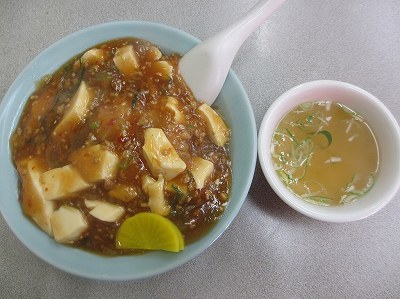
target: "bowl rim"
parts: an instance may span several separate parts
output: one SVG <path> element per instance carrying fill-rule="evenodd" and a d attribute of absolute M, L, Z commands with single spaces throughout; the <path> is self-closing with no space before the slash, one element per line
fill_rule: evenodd
<path fill-rule="evenodd" d="M 395 118 L 382 102 L 373 95 L 365 90 L 352 84 L 340 81 L 330 80 L 317 80 L 303 83 L 296 86 L 286 91 L 274 101 L 268 109 L 263 118 L 258 135 L 258 155 L 260 164 L 263 172 L 269 184 L 278 196 L 288 205 L 297 211 L 305 215 L 314 219 L 329 222 L 348 222 L 360 220 L 372 215 L 380 210 L 393 199 L 400 187 L 400 180 L 392 182 L 390 190 L 386 190 L 386 196 L 379 198 L 376 203 L 358 210 L 355 209 L 351 210 L 346 208 L 351 204 L 330 207 L 318 206 L 304 201 L 292 193 L 287 188 L 279 178 L 274 169 L 270 156 L 270 143 L 271 137 L 268 133 L 275 129 L 277 122 L 270 124 L 272 116 L 284 105 L 286 112 L 280 114 L 279 121 L 288 111 L 299 103 L 308 100 L 298 100 L 295 105 L 287 102 L 300 93 L 322 89 L 336 88 L 342 91 L 347 91 L 356 93 L 368 100 L 368 104 L 373 106 L 387 116 L 387 123 L 392 127 L 394 134 L 393 142 L 396 148 L 400 148 L 400 128 Z M 396 172 L 396 177 L 400 178 L 400 167 Z M 339 216 L 338 209 L 342 213 Z"/>
<path fill-rule="evenodd" d="M 0 200 L 0 211 L 8 226 L 22 243 L 32 252 L 41 259 L 59 269 L 78 276 L 92 279 L 114 281 L 132 280 L 146 278 L 166 272 L 178 267 L 199 255 L 211 245 L 226 230 L 238 213 L 249 191 L 254 174 L 257 157 L 257 134 L 255 118 L 249 99 L 241 83 L 235 73 L 230 70 L 221 95 L 230 88 L 234 88 L 237 96 L 243 99 L 239 104 L 243 106 L 241 113 L 245 115 L 247 120 L 247 137 L 250 143 L 246 150 L 248 154 L 245 169 L 246 176 L 236 175 L 234 166 L 233 182 L 240 176 L 240 190 L 232 190 L 232 199 L 235 195 L 235 201 L 230 201 L 223 215 L 208 233 L 198 241 L 188 245 L 185 250 L 179 253 L 158 252 L 151 252 L 144 255 L 105 257 L 57 243 L 27 219 L 15 219 L 18 213 L 22 215 L 20 203 L 16 200 L 19 207 L 7 205 L 3 196 Z M 72 33 L 55 42 L 40 53 L 22 70 L 7 91 L 0 104 L 0 130 L 1 134 L 0 172 L 5 172 L 4 168 L 9 167 L 11 156 L 8 141 L 18 122 L 19 116 L 8 116 L 13 109 L 20 113 L 28 97 L 32 92 L 23 91 L 26 96 L 19 104 L 12 101 L 21 91 L 25 78 L 34 83 L 47 73 L 43 71 L 39 77 L 40 68 L 51 67 L 53 72 L 75 55 L 94 45 L 110 40 L 129 36 L 145 39 L 159 46 L 162 50 L 175 49 L 174 40 L 178 40 L 184 50 L 173 51 L 183 53 L 201 41 L 180 29 L 160 23 L 141 21 L 115 21 L 91 26 Z M 47 63 L 43 57 L 50 57 L 62 47 L 74 47 L 80 49 L 65 57 L 57 66 L 41 66 Z M 0 192 L 8 192 L 12 198 L 18 198 L 18 190 L 8 191 L 10 185 L 17 176 L 15 169 L 13 175 L 2 175 L 0 179 Z M 86 267 L 74 260 L 75 254 L 94 268 Z M 26 235 L 34 235 L 37 240 L 33 247 L 30 240 Z M 50 255 L 45 249 L 50 248 L 53 252 L 57 252 L 57 256 Z M 224 101 L 217 98 L 216 104 L 223 105 Z M 127 261 L 138 266 L 128 268 Z M 124 271 L 117 273 L 118 267 L 123 267 Z M 111 275 L 108 271 L 109 267 L 113 267 Z M 83 45 L 75 47 L 74 43 Z"/>

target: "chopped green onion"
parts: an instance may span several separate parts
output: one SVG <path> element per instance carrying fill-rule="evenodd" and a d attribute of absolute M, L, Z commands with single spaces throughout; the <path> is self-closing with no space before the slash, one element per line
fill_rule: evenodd
<path fill-rule="evenodd" d="M 322 124 L 326 125 L 326 121 L 323 117 L 322 119 L 320 112 L 316 112 L 314 113 L 309 115 L 305 117 L 300 118 L 295 121 L 291 123 L 291 125 L 305 131 L 308 129 L 313 128 L 317 128 L 321 126 L 321 124 Z"/>
<path fill-rule="evenodd" d="M 306 111 L 313 107 L 313 102 L 306 102 L 299 105 L 299 107 L 304 111 Z"/>
<path fill-rule="evenodd" d="M 307 161 L 308 161 L 313 151 L 313 147 L 314 147 L 312 140 L 310 138 L 306 138 L 298 145 L 294 144 L 296 145 L 292 148 L 291 156 L 292 166 L 296 167 L 300 167 L 301 166 Z"/>
<path fill-rule="evenodd" d="M 306 121 L 310 123 L 312 123 L 314 116 L 312 115 L 310 115 L 306 117 Z"/>
<path fill-rule="evenodd" d="M 100 123 L 97 119 L 97 121 L 91 122 L 89 126 L 90 126 L 91 129 L 95 130 L 99 128 L 100 128 Z"/>
<path fill-rule="evenodd" d="M 284 171 L 281 169 L 277 171 L 277 172 L 279 176 L 286 185 L 286 186 L 290 185 L 291 180 L 290 179 L 289 175 Z"/>
<path fill-rule="evenodd" d="M 133 98 L 132 101 L 131 105 L 133 109 L 135 108 L 138 100 L 139 94 L 140 93 L 136 93 Z"/>
<path fill-rule="evenodd" d="M 328 143 L 324 148 L 328 147 L 332 142 L 333 140 L 332 136 L 329 131 L 323 130 L 324 131 L 320 131 L 316 134 L 321 134 L 326 137 L 326 138 L 328 142 Z"/>
<path fill-rule="evenodd" d="M 174 200 L 178 202 L 180 204 L 182 204 L 185 200 L 187 198 L 187 194 L 180 189 L 178 185 L 172 184 L 172 187 L 175 193 L 174 196 Z"/>
<path fill-rule="evenodd" d="M 124 159 L 120 161 L 118 165 L 118 168 L 123 170 L 127 168 L 129 164 L 130 160 L 131 159 Z"/>
<path fill-rule="evenodd" d="M 134 109 L 136 107 L 137 103 L 138 100 L 140 96 L 144 96 L 145 94 L 145 92 L 143 91 L 138 91 L 140 92 L 136 92 L 136 93 L 133 97 L 131 104 L 132 109 Z"/>
<path fill-rule="evenodd" d="M 341 204 L 346 203 L 352 202 L 362 196 L 368 193 L 372 188 L 375 182 L 375 180 L 376 172 L 372 172 L 365 187 L 360 190 L 355 190 L 355 186 L 354 185 L 358 178 L 359 177 L 355 174 L 354 174 L 351 181 L 347 184 L 346 185 L 345 189 L 344 191 L 348 194 L 343 195 L 340 201 Z"/>
<path fill-rule="evenodd" d="M 286 130 L 288 134 L 292 141 L 296 144 L 298 144 L 298 143 L 293 133 L 287 128 L 286 129 Z"/>
<path fill-rule="evenodd" d="M 177 185 L 173 184 L 172 183 L 172 187 L 179 197 L 181 197 L 185 195 L 183 191 L 181 191 L 179 187 Z"/>
<path fill-rule="evenodd" d="M 330 197 L 318 196 L 310 196 L 308 197 L 303 197 L 304 200 L 311 203 L 324 206 L 329 206 L 333 203 L 333 199 L 329 198 Z"/>
<path fill-rule="evenodd" d="M 354 119 L 359 121 L 362 122 L 364 121 L 363 117 L 353 110 L 346 106 L 342 104 L 338 104 L 345 112 L 351 115 Z"/>
<path fill-rule="evenodd" d="M 350 194 L 346 194 L 342 196 L 339 203 L 342 204 L 346 203 L 350 203 L 354 201 L 360 197 L 359 195 Z"/>

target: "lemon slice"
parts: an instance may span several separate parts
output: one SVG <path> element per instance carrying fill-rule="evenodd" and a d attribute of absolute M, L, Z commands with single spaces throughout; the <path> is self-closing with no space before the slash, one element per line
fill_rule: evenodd
<path fill-rule="evenodd" d="M 184 249 L 184 242 L 182 234 L 174 223 L 168 219 L 160 215 L 149 212 L 141 212 L 125 220 L 121 225 L 117 232 L 116 239 L 116 244 L 117 248 L 143 249 L 150 250 L 162 250 L 174 252 L 178 252 Z"/>

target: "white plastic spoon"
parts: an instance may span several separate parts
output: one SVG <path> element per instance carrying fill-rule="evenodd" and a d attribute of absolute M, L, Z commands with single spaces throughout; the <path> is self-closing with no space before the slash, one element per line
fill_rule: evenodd
<path fill-rule="evenodd" d="M 182 57 L 179 63 L 179 68 L 183 78 L 197 99 L 205 102 L 210 105 L 214 102 L 221 90 L 226 78 L 233 60 L 239 48 L 251 33 L 255 31 L 263 21 L 282 5 L 285 0 L 261 0 L 246 14 L 230 26 L 216 35 L 200 43 L 193 48 Z"/>

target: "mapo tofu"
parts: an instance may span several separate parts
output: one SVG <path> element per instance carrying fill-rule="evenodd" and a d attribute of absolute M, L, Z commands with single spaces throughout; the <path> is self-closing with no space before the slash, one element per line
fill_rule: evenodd
<path fill-rule="evenodd" d="M 116 248 L 115 243 L 116 232 L 124 220 L 140 212 L 152 212 L 163 216 L 173 221 L 182 233 L 186 243 L 192 242 L 207 232 L 222 214 L 229 199 L 232 176 L 229 148 L 230 131 L 221 114 L 202 102 L 196 100 L 179 75 L 178 64 L 180 56 L 176 54 L 164 54 L 155 46 L 143 39 L 123 38 L 98 45 L 73 58 L 54 73 L 43 78 L 25 106 L 16 130 L 11 139 L 13 159 L 20 175 L 21 186 L 20 199 L 23 210 L 41 229 L 57 241 L 106 255 L 130 254 L 138 251 Z"/>

